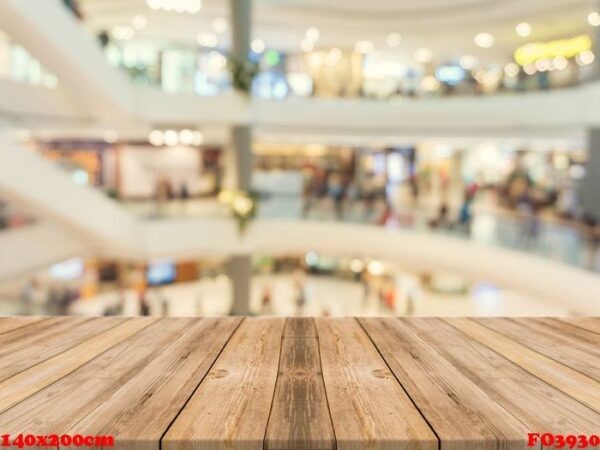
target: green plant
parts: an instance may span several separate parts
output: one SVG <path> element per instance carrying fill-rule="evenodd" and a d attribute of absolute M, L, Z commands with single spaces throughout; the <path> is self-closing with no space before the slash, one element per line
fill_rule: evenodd
<path fill-rule="evenodd" d="M 234 89 L 247 95 L 251 94 L 252 84 L 253 80 L 259 71 L 259 64 L 248 59 L 242 60 L 233 57 L 229 57 L 228 64 L 232 82 Z"/>

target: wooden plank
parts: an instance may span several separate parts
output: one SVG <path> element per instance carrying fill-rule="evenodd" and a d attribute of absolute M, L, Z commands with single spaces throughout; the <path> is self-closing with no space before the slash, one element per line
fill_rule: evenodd
<path fill-rule="evenodd" d="M 17 327 L 4 333 L 0 334 L 0 348 L 3 348 L 8 345 L 13 345 L 18 346 L 20 342 L 24 342 L 32 336 L 45 332 L 53 327 L 60 326 L 61 323 L 66 323 L 69 318 L 67 317 L 49 317 L 23 326 Z"/>
<path fill-rule="evenodd" d="M 138 332 L 155 321 L 154 319 L 147 319 L 138 318 L 127 320 L 97 337 L 88 340 L 68 350 L 46 360 L 5 380 L 0 383 L 0 412 L 4 411 L 47 386 L 60 379 L 105 351 Z"/>
<path fill-rule="evenodd" d="M 600 318 L 596 317 L 578 317 L 576 318 L 559 318 L 555 319 L 555 320 L 581 328 L 594 333 L 600 334 Z"/>
<path fill-rule="evenodd" d="M 600 382 L 590 378 L 531 349 L 517 342 L 491 330 L 471 319 L 452 319 L 452 325 L 470 337 L 485 345 L 544 381 L 581 402 L 600 412 Z"/>
<path fill-rule="evenodd" d="M 456 319 L 404 319 L 403 322 L 428 343 L 441 355 L 494 400 L 518 419 L 532 432 L 548 432 L 558 434 L 597 434 L 597 425 L 600 421 L 600 414 L 579 402 L 563 392 L 543 381 L 478 341 L 469 337 L 451 325 Z"/>
<path fill-rule="evenodd" d="M 92 337 L 102 333 L 122 322 L 122 318 L 82 318 L 70 318 L 40 332 L 31 334 L 25 338 L 3 345 L 0 349 L 0 381 L 4 380 L 40 363 Z"/>
<path fill-rule="evenodd" d="M 161 448 L 165 450 L 262 449 L 277 376 L 282 336 L 285 320 L 277 318 L 256 318 L 246 321 L 238 328 L 207 376 L 175 421 L 163 439 Z"/>
<path fill-rule="evenodd" d="M 600 335 L 597 335 L 597 342 L 586 342 L 571 336 L 567 327 L 573 328 L 565 323 L 562 327 L 558 322 L 558 327 L 552 326 L 553 322 L 545 320 L 527 319 L 476 319 L 478 323 L 527 347 L 557 362 L 573 369 L 600 382 Z"/>
<path fill-rule="evenodd" d="M 504 450 L 514 450 L 527 448 L 527 434 L 530 430 L 493 399 L 475 383 L 464 375 L 461 370 L 450 363 L 401 320 L 389 318 L 390 319 L 358 319 L 399 381 L 435 431 L 444 450 L 497 450 L 501 441 Z"/>
<path fill-rule="evenodd" d="M 319 352 L 319 345 L 316 335 L 313 319 L 305 319 L 291 318 L 286 321 L 282 346 L 278 377 L 265 439 L 265 450 L 310 450 L 335 449 L 335 437 L 332 425 L 322 376 Z"/>
<path fill-rule="evenodd" d="M 287 318 L 284 333 L 284 338 L 317 338 L 317 334 L 313 318 Z"/>
<path fill-rule="evenodd" d="M 125 383 L 97 408 L 69 430 L 68 434 L 97 435 L 114 435 L 120 449 L 135 450 L 143 450 L 158 449 L 160 439 L 204 377 L 235 330 L 241 322 L 242 318 L 223 318 L 219 319 L 197 319 L 184 328 L 185 333 L 168 345 L 156 350 L 157 357 Z"/>
<path fill-rule="evenodd" d="M 42 317 L 34 316 L 20 316 L 18 317 L 0 317 L 0 334 L 25 326 L 43 319 Z"/>
<path fill-rule="evenodd" d="M 92 359 L 86 364 L 25 399 L 0 415 L 0 429 L 12 434 L 19 433 L 23 430 L 33 434 L 64 434 L 97 408 L 104 402 L 110 401 L 111 396 L 132 378 L 142 371 L 175 340 L 183 335 L 194 319 L 123 319 L 123 326 L 130 326 L 130 321 L 137 327 L 143 326 L 138 333 L 131 333 L 129 337 L 121 339 L 119 343 Z M 108 333 L 114 332 L 112 328 Z"/>
<path fill-rule="evenodd" d="M 316 319 L 316 323 L 320 346 L 322 370 L 337 442 L 337 450 L 385 449 L 393 450 L 404 449 L 438 449 L 438 440 L 395 378 L 366 334 L 354 319 Z"/>

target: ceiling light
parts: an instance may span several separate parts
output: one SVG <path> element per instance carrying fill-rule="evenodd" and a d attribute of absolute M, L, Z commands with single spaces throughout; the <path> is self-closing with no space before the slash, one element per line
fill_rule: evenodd
<path fill-rule="evenodd" d="M 302 51 L 307 52 L 312 52 L 314 49 L 314 45 L 313 41 L 307 40 L 309 39 L 304 39 L 301 43 L 301 47 Z"/>
<path fill-rule="evenodd" d="M 318 28 L 314 27 L 310 27 L 306 32 L 305 37 L 310 41 L 314 42 L 318 40 L 320 35 Z"/>
<path fill-rule="evenodd" d="M 338 48 L 332 48 L 328 53 L 326 57 L 327 61 L 330 65 L 332 65 L 336 64 L 340 60 L 342 56 L 342 51 Z"/>
<path fill-rule="evenodd" d="M 360 40 L 356 42 L 355 47 L 355 51 L 359 53 L 364 54 L 371 52 L 374 48 L 374 45 L 372 41 L 364 40 Z"/>
<path fill-rule="evenodd" d="M 424 77 L 421 82 L 421 87 L 426 91 L 432 92 L 438 90 L 440 87 L 440 83 L 434 76 L 430 75 L 425 77 Z"/>
<path fill-rule="evenodd" d="M 265 49 L 265 44 L 263 40 L 256 38 L 258 39 L 254 39 L 251 43 L 251 48 L 253 52 L 258 53 L 262 53 Z"/>
<path fill-rule="evenodd" d="M 192 130 L 188 129 L 184 129 L 179 131 L 179 142 L 184 145 L 191 145 L 193 142 L 193 134 Z"/>
<path fill-rule="evenodd" d="M 558 70 L 563 70 L 567 68 L 569 63 L 568 62 L 567 58 L 563 56 L 558 56 L 554 58 L 552 62 L 554 67 Z"/>
<path fill-rule="evenodd" d="M 465 56 L 461 57 L 459 63 L 462 68 L 466 70 L 470 70 L 474 69 L 477 64 L 477 61 L 475 57 L 470 55 L 463 55 Z"/>
<path fill-rule="evenodd" d="M 204 142 L 204 135 L 199 131 L 196 130 L 192 132 L 192 139 L 191 144 L 195 146 L 199 146 L 203 144 Z"/>
<path fill-rule="evenodd" d="M 137 15 L 132 18 L 132 25 L 134 29 L 139 31 L 146 27 L 147 23 L 147 20 L 145 16 L 141 15 Z"/>
<path fill-rule="evenodd" d="M 361 259 L 356 258 L 351 260 L 350 265 L 350 269 L 355 273 L 359 273 L 363 271 L 364 269 L 365 264 L 364 263 Z"/>
<path fill-rule="evenodd" d="M 531 64 L 526 64 L 523 68 L 525 73 L 528 75 L 534 75 L 537 71 L 537 69 L 535 65 L 530 63 Z"/>
<path fill-rule="evenodd" d="M 431 62 L 432 58 L 433 58 L 433 54 L 431 50 L 427 48 L 420 48 L 415 51 L 414 57 L 417 62 L 425 64 L 426 63 Z"/>
<path fill-rule="evenodd" d="M 205 47 L 209 47 L 211 48 L 217 46 L 218 42 L 218 39 L 216 35 L 212 33 L 202 32 L 204 33 L 199 33 L 197 37 L 197 41 L 199 45 Z"/>
<path fill-rule="evenodd" d="M 537 61 L 536 60 L 535 66 L 538 72 L 545 72 L 551 69 L 551 64 L 549 60 L 547 59 L 541 59 Z"/>
<path fill-rule="evenodd" d="M 214 31 L 218 33 L 222 33 L 226 31 L 227 29 L 227 21 L 223 18 L 216 18 L 213 22 L 213 27 Z"/>
<path fill-rule="evenodd" d="M 128 40 L 132 39 L 135 33 L 133 29 L 134 28 L 132 28 L 128 26 L 115 26 L 111 31 L 112 37 L 117 40 Z"/>
<path fill-rule="evenodd" d="M 150 132 L 149 137 L 149 141 L 151 145 L 156 146 L 160 146 L 164 145 L 164 137 L 162 131 L 158 130 L 154 130 Z"/>
<path fill-rule="evenodd" d="M 522 37 L 526 37 L 530 35 L 532 31 L 532 26 L 528 23 L 524 22 L 518 24 L 515 29 L 517 34 Z"/>
<path fill-rule="evenodd" d="M 587 18 L 589 24 L 595 27 L 599 27 L 600 25 L 600 13 L 596 11 L 594 11 L 589 14 Z"/>
<path fill-rule="evenodd" d="M 594 62 L 595 58 L 594 54 L 591 50 L 587 50 L 577 55 L 576 60 L 577 64 L 581 66 L 588 65 Z"/>
<path fill-rule="evenodd" d="M 493 35 L 489 33 L 481 32 L 483 33 L 476 34 L 474 42 L 475 41 L 476 45 L 482 48 L 491 48 L 494 44 L 495 40 Z"/>
<path fill-rule="evenodd" d="M 390 33 L 387 38 L 387 42 L 388 46 L 393 47 L 397 47 L 401 44 L 402 40 L 402 38 L 400 34 L 393 32 L 395 33 Z"/>
<path fill-rule="evenodd" d="M 368 263 L 367 268 L 368 272 L 372 275 L 376 276 L 380 276 L 384 274 L 385 270 L 385 267 L 383 263 L 377 260 L 373 260 Z"/>
<path fill-rule="evenodd" d="M 118 134 L 113 130 L 106 130 L 103 135 L 103 138 L 106 143 L 114 144 L 113 143 L 117 142 L 118 138 Z"/>
<path fill-rule="evenodd" d="M 174 146 L 178 144 L 179 140 L 179 136 L 176 130 L 166 130 L 164 133 L 164 143 L 168 146 Z"/>
<path fill-rule="evenodd" d="M 517 77 L 520 71 L 520 67 L 515 63 L 510 63 L 505 66 L 504 71 L 507 77 Z"/>
<path fill-rule="evenodd" d="M 188 13 L 192 14 L 196 13 L 200 11 L 202 7 L 202 0 L 147 0 L 147 4 L 151 9 L 156 10 L 161 10 L 169 12 L 173 11 L 180 13 Z"/>

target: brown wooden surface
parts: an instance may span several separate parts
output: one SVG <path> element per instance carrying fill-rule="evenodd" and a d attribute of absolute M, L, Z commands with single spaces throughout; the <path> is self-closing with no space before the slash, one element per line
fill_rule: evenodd
<path fill-rule="evenodd" d="M 232 318 L 164 319 L 123 318 L 0 318 L 0 433 L 114 435 L 117 448 L 130 450 L 235 449 L 301 450 L 342 449 L 435 449 L 448 450 L 527 449 L 527 432 L 597 435 L 600 415 L 600 318 L 546 319 L 328 319 Z"/>

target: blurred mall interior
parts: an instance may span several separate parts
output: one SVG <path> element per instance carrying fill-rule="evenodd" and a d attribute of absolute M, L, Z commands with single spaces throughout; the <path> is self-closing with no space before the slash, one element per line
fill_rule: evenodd
<path fill-rule="evenodd" d="M 477 316 L 600 316 L 600 66 L 594 55 L 600 51 L 600 3 L 588 0 L 373 0 L 0 0 L 0 315 L 84 315 Z"/>

